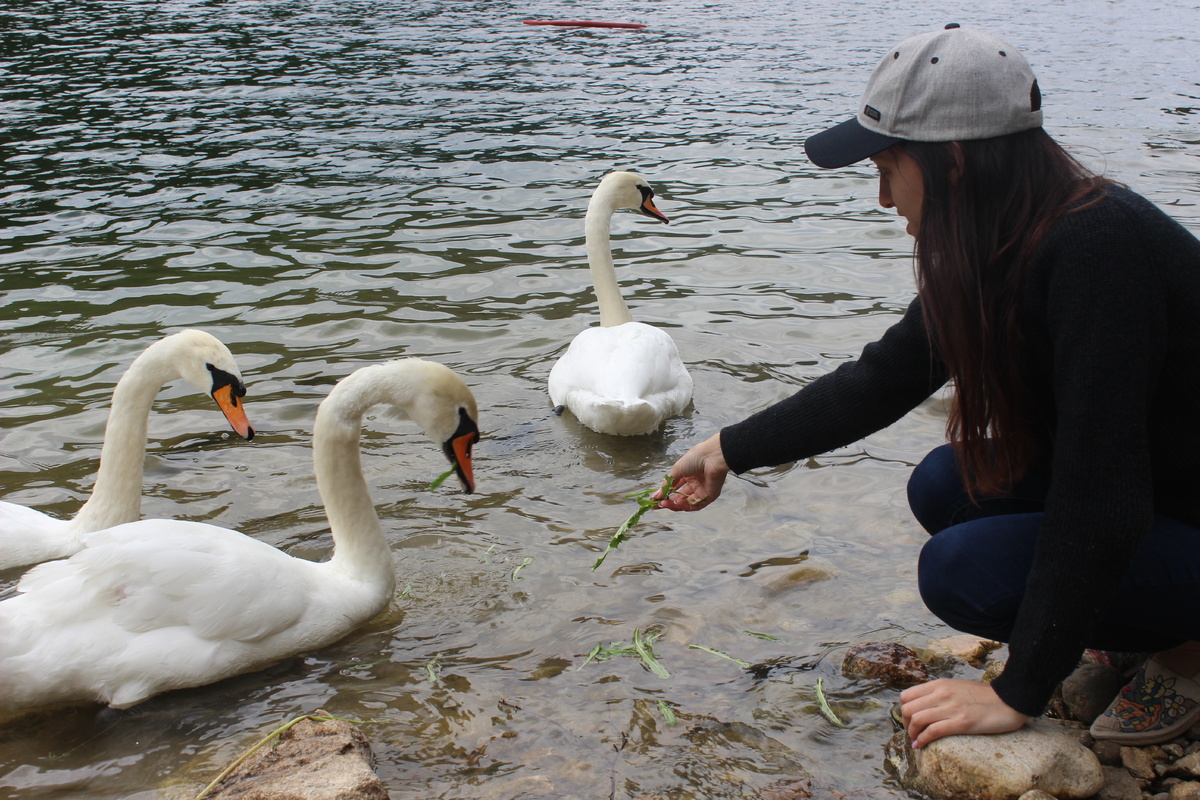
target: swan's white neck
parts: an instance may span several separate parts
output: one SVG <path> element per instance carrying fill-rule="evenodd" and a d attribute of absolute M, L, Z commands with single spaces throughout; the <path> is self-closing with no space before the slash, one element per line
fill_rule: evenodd
<path fill-rule="evenodd" d="M 585 217 L 585 237 L 587 256 L 593 284 L 599 307 L 601 327 L 612 327 L 632 321 L 632 316 L 620 292 L 611 251 L 610 235 L 611 219 L 615 211 L 614 203 L 607 193 L 598 192 L 591 197 Z"/>
<path fill-rule="evenodd" d="M 139 517 L 149 414 L 156 395 L 165 384 L 182 376 L 174 362 L 172 347 L 151 346 L 136 359 L 118 382 L 113 394 L 95 483 L 90 497 L 71 522 L 72 528 L 81 531 L 99 530 Z"/>
<path fill-rule="evenodd" d="M 314 469 L 318 488 L 331 529 L 334 551 L 329 563 L 332 567 L 356 578 L 389 586 L 388 593 L 395 587 L 395 573 L 392 558 L 362 470 L 360 448 L 362 418 L 367 409 L 383 400 L 375 393 L 376 385 L 343 380 L 320 406 L 314 425 L 313 446 Z"/>

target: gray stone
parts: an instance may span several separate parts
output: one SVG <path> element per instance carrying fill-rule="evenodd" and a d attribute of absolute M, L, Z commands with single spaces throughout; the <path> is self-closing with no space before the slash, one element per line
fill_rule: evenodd
<path fill-rule="evenodd" d="M 1054 796 L 1044 791 L 1037 789 L 1033 789 L 1021 795 L 1017 800 L 1058 800 Z"/>
<path fill-rule="evenodd" d="M 940 739 L 915 752 L 902 731 L 889 744 L 888 761 L 900 782 L 908 791 L 940 800 L 1016 800 L 1031 790 L 1038 789 L 1063 800 L 1070 798 L 1090 798 L 1104 786 L 1104 772 L 1095 755 L 1063 732 L 1055 722 L 1043 718 L 1032 721 L 1018 731 L 995 735 L 960 735 Z"/>
<path fill-rule="evenodd" d="M 1102 764 L 1115 766 L 1121 764 L 1121 752 L 1122 746 L 1117 742 L 1106 740 L 1098 740 L 1093 742 L 1091 748 Z"/>
<path fill-rule="evenodd" d="M 1096 800 L 1142 800 L 1143 792 L 1140 783 L 1136 780 L 1125 770 L 1118 767 L 1107 766 L 1103 768 L 1104 774 L 1104 786 L 1096 796 Z"/>
<path fill-rule="evenodd" d="M 1120 671 L 1110 665 L 1095 663 L 1084 663 L 1062 682 L 1062 698 L 1070 718 L 1089 724 L 1102 714 L 1126 682 Z"/>
<path fill-rule="evenodd" d="M 212 800 L 389 800 L 389 796 L 375 772 L 370 745 L 361 732 L 346 721 L 331 719 L 303 719 L 279 736 L 274 745 L 259 748 L 206 796 Z"/>

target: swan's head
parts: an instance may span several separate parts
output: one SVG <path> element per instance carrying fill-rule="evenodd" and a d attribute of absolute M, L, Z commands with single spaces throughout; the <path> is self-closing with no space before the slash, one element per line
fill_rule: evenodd
<path fill-rule="evenodd" d="M 196 329 L 188 329 L 164 338 L 145 352 L 164 351 L 182 378 L 199 390 L 212 396 L 235 432 L 250 441 L 255 432 L 248 419 L 241 399 L 246 395 L 246 388 L 232 354 L 222 342 L 210 334 Z"/>
<path fill-rule="evenodd" d="M 477 424 L 478 414 L 476 400 L 465 382 L 451 369 L 439 363 L 416 358 L 405 358 L 361 368 L 340 381 L 323 404 L 322 409 L 329 405 L 360 416 L 369 406 L 385 403 L 395 407 L 420 426 L 427 436 L 440 446 L 453 466 L 465 493 L 472 493 L 474 489 L 472 450 L 480 435 Z"/>
<path fill-rule="evenodd" d="M 625 171 L 615 171 L 605 176 L 593 194 L 591 202 L 605 204 L 610 212 L 624 208 L 636 209 L 645 215 L 667 224 L 669 219 L 653 204 L 654 192 L 647 180 L 635 172 Z"/>

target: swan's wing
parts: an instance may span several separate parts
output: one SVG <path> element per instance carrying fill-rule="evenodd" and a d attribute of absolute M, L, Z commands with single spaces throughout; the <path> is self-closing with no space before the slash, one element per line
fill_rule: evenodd
<path fill-rule="evenodd" d="M 269 636 L 295 624 L 305 612 L 310 562 L 295 559 L 269 545 L 236 532 L 203 523 L 168 520 L 142 520 L 86 535 L 86 548 L 68 560 L 40 565 L 25 575 L 17 589 L 38 607 L 44 625 L 58 626 L 110 624 L 124 633 L 141 633 L 171 627 L 185 628 L 200 639 L 252 641 Z"/>
<path fill-rule="evenodd" d="M 581 332 L 572 342 L 567 352 L 552 369 L 549 383 L 551 396 L 555 403 L 563 402 L 562 397 L 572 390 L 582 391 L 598 399 L 633 401 L 668 394 L 675 396 L 682 394 L 684 406 L 691 396 L 692 380 L 680 358 L 675 343 L 665 331 L 646 324 L 633 322 L 611 327 L 592 327 Z"/>
<path fill-rule="evenodd" d="M 51 517 L 37 510 L 13 503 L 0 502 L 0 569 L 14 568 L 70 555 L 78 549 L 78 541 L 70 532 L 70 522 Z"/>

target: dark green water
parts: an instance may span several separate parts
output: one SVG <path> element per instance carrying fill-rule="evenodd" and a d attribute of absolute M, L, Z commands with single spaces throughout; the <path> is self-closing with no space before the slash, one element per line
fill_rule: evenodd
<path fill-rule="evenodd" d="M 720 503 L 699 515 L 649 515 L 597 572 L 589 568 L 633 505 L 624 495 L 650 486 L 689 445 L 852 357 L 892 322 L 912 295 L 910 244 L 895 216 L 877 207 L 871 167 L 815 171 L 800 150 L 805 135 L 848 115 L 881 49 L 901 38 L 950 21 L 989 28 L 1023 48 L 1046 95 L 1047 127 L 1082 156 L 1200 230 L 1200 88 L 1195 67 L 1200 11 L 1190 3 L 991 3 L 983 13 L 940 2 L 912 8 L 854 2 L 446 3 L 442 2 L 0 2 L 0 497 L 68 517 L 89 493 L 113 384 L 152 340 L 179 327 L 203 327 L 230 345 L 251 388 L 246 405 L 260 434 L 252 444 L 234 441 L 210 403 L 179 385 L 163 390 L 151 419 L 144 515 L 214 521 L 306 558 L 323 559 L 331 545 L 312 477 L 309 434 L 316 405 L 337 379 L 363 364 L 409 354 L 438 359 L 460 371 L 480 399 L 485 440 L 477 448 L 478 495 L 425 491 L 440 457 L 409 425 L 379 414 L 363 431 L 364 465 L 407 592 L 386 614 L 334 646 L 216 685 L 165 696 L 113 717 L 85 707 L 0 724 L 0 793 L 17 799 L 190 797 L 225 764 L 280 721 L 319 709 L 364 723 L 392 798 L 754 797 L 806 770 L 818 786 L 860 797 L 900 796 L 886 781 L 882 755 L 894 693 L 841 677 L 840 656 L 851 643 L 888 637 L 919 647 L 950 633 L 922 608 L 912 578 L 921 540 L 902 493 L 910 466 L 940 440 L 943 418 L 935 401 L 860 445 L 802 464 L 734 479 Z M 649 438 L 605 438 L 551 414 L 544 384 L 553 360 L 596 313 L 583 255 L 583 212 L 592 187 L 612 168 L 636 168 L 654 184 L 670 227 L 624 213 L 614 220 L 614 255 L 634 317 L 669 328 L 696 382 L 694 409 Z M 630 641 L 634 628 L 657 630 L 665 680 L 628 658 L 582 664 L 596 642 Z M 522 18 L 597 18 L 648 23 L 643 32 L 525 27 Z M 829 725 L 814 703 L 818 676 L 848 728 Z M 716 649 L 756 665 L 748 671 L 687 645 Z M 20 574 L 2 574 L 0 593 L 9 594 Z"/>

